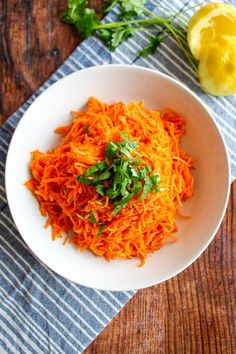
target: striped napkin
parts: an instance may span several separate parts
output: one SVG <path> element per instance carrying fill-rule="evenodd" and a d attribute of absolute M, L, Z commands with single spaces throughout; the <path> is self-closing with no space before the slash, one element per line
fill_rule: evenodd
<path fill-rule="evenodd" d="M 4 173 L 5 163 L 8 146 L 15 128 L 26 110 L 35 99 L 39 95 L 54 82 L 75 71 L 95 65 L 118 63 L 134 64 L 147 67 L 161 71 L 183 82 L 195 92 L 209 107 L 215 120 L 219 126 L 226 141 L 231 162 L 232 180 L 236 175 L 236 96 L 217 98 L 204 94 L 199 85 L 197 77 L 172 39 L 168 39 L 161 45 L 156 53 L 146 59 L 139 58 L 137 54 L 138 50 L 148 43 L 148 36 L 144 32 L 140 32 L 126 43 L 120 46 L 114 53 L 110 53 L 100 40 L 94 37 L 84 41 L 46 83 L 21 107 L 8 119 L 2 128 L 0 136 L 0 272 L 0 353 L 51 353 L 76 354 L 81 353 L 128 301 L 135 292 L 111 292 L 96 290 L 80 286 L 61 277 L 40 263 L 26 246 L 18 232 L 11 217 L 7 203 L 4 186 Z M 153 0 L 148 2 L 147 8 L 155 13 L 166 14 L 184 10 L 200 2 L 198 1 L 183 1 Z M 116 20 L 117 10 L 115 9 L 106 17 L 105 21 Z M 187 13 L 183 12 L 183 19 L 187 21 L 194 11 L 190 9 Z M 234 0 L 226 2 L 236 5 Z"/>

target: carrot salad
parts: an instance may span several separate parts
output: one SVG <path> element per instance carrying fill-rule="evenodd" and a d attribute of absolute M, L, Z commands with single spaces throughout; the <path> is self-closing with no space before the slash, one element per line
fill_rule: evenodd
<path fill-rule="evenodd" d="M 31 179 L 24 184 L 31 190 L 38 201 L 42 215 L 47 217 L 46 227 L 50 226 L 52 230 L 52 239 L 60 238 L 77 246 L 82 251 L 88 249 L 98 256 L 102 256 L 109 260 L 117 258 L 140 258 L 142 266 L 145 262 L 146 255 L 154 252 L 164 245 L 168 238 L 175 238 L 174 234 L 177 230 L 176 219 L 178 206 L 193 194 L 194 182 L 190 171 L 193 166 L 193 158 L 187 155 L 180 147 L 180 141 L 185 129 L 185 120 L 181 115 L 171 110 L 160 112 L 146 108 L 143 101 L 126 104 L 120 102 L 110 105 L 91 97 L 86 112 L 72 112 L 73 120 L 70 125 L 59 127 L 55 131 L 61 136 L 60 145 L 47 152 L 33 151 L 30 165 Z"/>

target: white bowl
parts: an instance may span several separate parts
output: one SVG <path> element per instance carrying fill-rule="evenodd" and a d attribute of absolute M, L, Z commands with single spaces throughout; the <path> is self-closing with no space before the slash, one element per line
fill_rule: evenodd
<path fill-rule="evenodd" d="M 184 85 L 167 76 L 156 71 L 135 66 L 121 65 L 111 65 L 94 67 L 77 72 L 62 79 L 49 88 L 37 98 L 24 115 L 20 122 L 12 139 L 9 149 L 6 166 L 6 184 L 7 196 L 11 212 L 18 230 L 33 253 L 47 266 L 61 275 L 79 284 L 95 288 L 109 290 L 131 290 L 147 287 L 164 281 L 179 273 L 191 264 L 202 253 L 213 238 L 222 220 L 227 204 L 229 194 L 230 180 L 229 161 L 223 140 L 218 129 L 205 105 Z M 63 246 L 61 239 L 51 241 L 51 229 L 44 230 L 45 219 L 40 214 L 38 204 L 32 195 L 23 184 L 29 177 L 29 164 L 31 157 L 30 152 L 36 149 L 45 151 L 54 146 L 60 141 L 54 131 L 57 126 L 67 124 L 71 121 L 70 110 L 80 110 L 86 104 L 90 96 L 94 96 L 103 101 L 111 103 L 121 100 L 125 102 L 144 99 L 146 107 L 158 109 L 171 108 L 184 115 L 187 121 L 186 133 L 182 143 L 188 154 L 193 155 L 197 162 L 194 173 L 195 183 L 195 194 L 183 206 L 183 212 L 193 217 L 188 221 L 184 220 L 178 220 L 179 231 L 177 235 L 180 240 L 168 244 L 151 256 L 147 257 L 146 265 L 141 268 L 137 267 L 139 260 L 116 260 L 109 263 L 104 259 L 97 257 L 89 251 L 81 253 L 70 245 Z"/>

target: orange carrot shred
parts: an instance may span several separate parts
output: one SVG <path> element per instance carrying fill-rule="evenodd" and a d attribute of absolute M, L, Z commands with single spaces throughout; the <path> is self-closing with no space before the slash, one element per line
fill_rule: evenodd
<path fill-rule="evenodd" d="M 62 136 L 60 145 L 45 153 L 38 151 L 33 151 L 30 167 L 32 178 L 24 184 L 37 198 L 42 216 L 47 216 L 46 226 L 52 226 L 52 239 L 64 237 L 64 243 L 70 242 L 76 245 L 81 251 L 89 249 L 96 255 L 105 257 L 108 261 L 117 258 L 128 258 L 139 257 L 141 261 L 140 267 L 145 263 L 146 255 L 154 252 L 162 247 L 168 238 L 176 239 L 172 234 L 177 231 L 176 216 L 179 212 L 177 208 L 183 201 L 192 196 L 194 183 L 190 169 L 193 168 L 194 160 L 183 151 L 180 146 L 180 140 L 185 130 L 185 119 L 179 114 L 171 110 L 167 110 L 161 113 L 155 110 L 145 108 L 144 102 L 132 102 L 126 105 L 121 102 L 110 105 L 103 103 L 92 97 L 89 101 L 87 112 L 73 112 L 73 120 L 70 125 L 56 128 L 56 132 Z M 116 217 L 112 216 L 113 206 L 107 196 L 101 197 L 96 191 L 95 187 L 81 184 L 76 180 L 77 176 L 83 174 L 88 167 L 105 158 L 104 150 L 108 142 L 119 140 L 121 131 L 126 133 L 129 138 L 137 143 L 135 154 L 142 156 L 142 163 L 151 167 L 152 171 L 160 174 L 160 191 L 149 193 L 146 198 L 140 201 L 136 195 Z M 89 222 L 89 212 L 92 212 L 100 224 L 105 224 L 105 228 L 98 238 L 99 225 Z"/>

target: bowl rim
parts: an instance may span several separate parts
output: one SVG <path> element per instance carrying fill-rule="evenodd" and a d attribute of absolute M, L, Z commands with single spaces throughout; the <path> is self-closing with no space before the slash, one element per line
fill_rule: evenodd
<path fill-rule="evenodd" d="M 229 154 L 222 134 L 217 124 L 213 118 L 209 108 L 196 94 L 183 83 L 157 70 L 137 65 L 123 64 L 103 64 L 81 69 L 67 75 L 56 81 L 37 96 L 24 113 L 14 131 L 8 149 L 5 167 L 5 186 L 8 205 L 11 215 L 17 229 L 26 245 L 38 261 L 57 274 L 58 274 L 68 280 L 80 285 L 100 290 L 111 291 L 134 291 L 160 284 L 172 278 L 187 268 L 200 257 L 209 245 L 215 236 L 221 224 L 227 208 L 230 192 L 231 176 L 230 171 L 231 173 Z M 161 282 L 150 281 L 148 285 L 145 285 L 138 288 L 133 287 L 121 289 L 117 287 L 93 287 L 87 283 L 78 282 L 73 279 L 58 272 L 58 270 L 51 265 L 49 266 L 38 257 L 36 253 L 28 243 L 21 231 L 21 225 L 19 225 L 12 211 L 12 205 L 9 191 L 10 187 L 8 182 L 8 178 L 9 163 L 14 145 L 14 141 L 16 140 L 18 129 L 23 123 L 30 112 L 36 101 L 40 100 L 60 82 L 68 80 L 73 76 L 80 75 L 81 72 L 103 70 L 112 70 L 120 68 L 121 69 L 136 70 L 145 72 L 149 72 L 175 84 L 177 86 L 181 88 L 193 97 L 203 109 L 207 112 L 219 136 L 226 157 L 227 177 L 227 188 L 225 196 L 224 203 L 219 219 L 208 239 L 196 254 L 187 262 L 175 272 L 170 275 L 164 276 Z"/>

